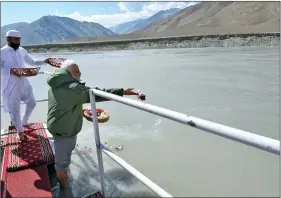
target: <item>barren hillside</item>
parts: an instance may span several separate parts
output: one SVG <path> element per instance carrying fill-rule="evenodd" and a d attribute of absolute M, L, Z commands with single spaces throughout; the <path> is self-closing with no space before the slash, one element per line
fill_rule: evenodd
<path fill-rule="evenodd" d="M 217 34 L 222 33 L 250 33 L 273 32 L 280 32 L 280 2 L 203 2 L 192 6 L 188 7 L 178 13 L 158 22 L 144 28 L 134 33 L 139 34 L 154 34 L 157 32 L 161 34 L 166 33 L 179 35 L 180 34 L 200 34 L 213 33 Z"/>

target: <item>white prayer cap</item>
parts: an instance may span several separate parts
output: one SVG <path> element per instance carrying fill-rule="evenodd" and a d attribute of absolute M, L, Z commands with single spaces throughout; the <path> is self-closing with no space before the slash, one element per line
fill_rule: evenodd
<path fill-rule="evenodd" d="M 10 31 L 6 32 L 6 37 L 15 37 L 20 38 L 20 32 L 15 30 L 8 30 Z"/>

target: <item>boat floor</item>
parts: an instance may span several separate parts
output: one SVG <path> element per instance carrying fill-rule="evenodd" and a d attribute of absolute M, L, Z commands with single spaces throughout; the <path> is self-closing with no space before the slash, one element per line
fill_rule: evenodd
<path fill-rule="evenodd" d="M 72 184 L 76 185 L 76 182 L 73 181 L 68 183 L 71 185 L 67 188 L 60 188 L 58 180 L 56 176 L 56 171 L 54 165 L 54 161 L 53 163 L 47 164 L 46 165 L 48 173 L 48 183 L 50 184 L 52 197 L 59 197 L 63 198 L 76 197 L 79 195 L 78 197 L 102 197 L 102 196 L 99 191 L 100 187 L 101 186 L 97 186 L 92 189 L 87 188 L 86 192 L 84 187 L 81 191 L 80 189 L 74 186 L 72 186 Z M 46 131 L 54 154 L 55 154 L 54 149 L 53 138 L 52 136 L 47 129 L 45 124 L 43 124 Z M 3 139 L 7 138 L 9 133 L 8 134 L 6 129 L 6 131 L 2 130 L 1 133 L 1 145 L 2 145 L 4 141 Z M 8 197 L 12 196 L 9 193 L 7 189 L 7 184 L 8 182 L 9 181 L 6 181 L 4 190 L 6 190 L 6 196 Z M 5 150 L 1 148 L 1 154 L 0 158 L 1 162 L 2 162 Z M 17 171 L 18 173 L 25 170 L 30 171 L 33 169 L 29 168 L 23 170 Z M 35 179 L 33 182 L 32 178 L 33 179 L 31 176 L 30 181 L 31 183 L 35 183 Z M 0 163 L 0 170 L 2 170 L 2 167 L 3 163 Z M 12 175 L 19 175 L 17 174 L 10 174 L 10 177 L 15 177 Z M 7 175 L 8 173 L 9 174 L 9 172 L 5 171 Z M 3 132 L 7 132 L 4 135 Z M 74 190 L 77 193 L 73 193 Z M 7 180 L 9 179 L 8 175 Z"/>
<path fill-rule="evenodd" d="M 88 197 L 94 193 L 99 192 L 101 188 L 99 172 L 97 162 L 95 147 L 89 152 L 88 148 L 80 143 L 78 137 L 78 143 L 74 150 L 72 154 L 71 162 L 68 173 L 69 179 L 69 187 L 64 189 L 60 189 L 58 181 L 56 177 L 56 173 L 53 162 L 47 166 L 50 186 L 51 186 L 51 192 L 53 197 L 59 197 L 63 198 L 74 197 Z M 142 184 L 134 177 L 128 172 L 121 167 L 105 155 L 103 155 L 104 161 L 106 190 L 105 195 L 109 197 L 156 197 L 156 195 L 146 187 Z M 54 152 L 53 136 L 50 134 L 47 130 L 47 132 L 52 148 Z M 99 193 L 97 193 L 92 197 L 99 197 Z"/>

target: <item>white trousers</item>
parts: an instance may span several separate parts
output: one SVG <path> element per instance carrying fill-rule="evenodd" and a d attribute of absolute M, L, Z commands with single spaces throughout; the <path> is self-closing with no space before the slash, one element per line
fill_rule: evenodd
<path fill-rule="evenodd" d="M 31 114 L 36 105 L 36 102 L 34 97 L 32 88 L 27 79 L 23 78 L 20 78 L 10 92 L 8 104 L 9 104 L 9 112 L 12 124 L 16 127 L 18 133 L 20 133 L 24 131 L 23 125 L 29 124 L 28 123 L 28 121 Z M 22 100 L 26 105 L 25 111 L 23 115 L 21 121 L 20 110 L 20 104 Z"/>

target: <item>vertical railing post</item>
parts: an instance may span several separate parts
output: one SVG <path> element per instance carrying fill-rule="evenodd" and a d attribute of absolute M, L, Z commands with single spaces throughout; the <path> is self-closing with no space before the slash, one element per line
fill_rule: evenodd
<path fill-rule="evenodd" d="M 104 170 L 102 154 L 102 150 L 100 148 L 100 140 L 99 129 L 98 120 L 96 112 L 96 107 L 95 96 L 92 90 L 91 89 L 89 90 L 91 105 L 91 107 L 93 119 L 93 124 L 95 135 L 96 149 L 98 161 L 99 170 L 100 176 L 101 188 L 103 196 L 105 197 L 105 187 Z"/>

